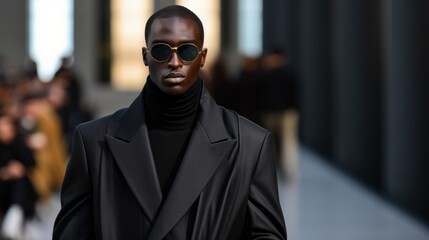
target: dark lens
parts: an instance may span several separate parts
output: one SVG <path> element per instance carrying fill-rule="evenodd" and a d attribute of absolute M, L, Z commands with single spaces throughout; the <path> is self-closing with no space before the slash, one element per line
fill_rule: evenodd
<path fill-rule="evenodd" d="M 190 44 L 183 44 L 182 46 L 181 44 L 177 50 L 177 52 L 180 58 L 184 61 L 193 61 L 198 56 L 199 52 L 198 48 L 194 45 Z"/>
<path fill-rule="evenodd" d="M 158 45 L 154 45 L 150 51 L 152 55 L 153 58 L 158 61 L 165 61 L 169 58 L 171 53 L 171 49 L 168 45 L 164 44 L 156 44 Z"/>

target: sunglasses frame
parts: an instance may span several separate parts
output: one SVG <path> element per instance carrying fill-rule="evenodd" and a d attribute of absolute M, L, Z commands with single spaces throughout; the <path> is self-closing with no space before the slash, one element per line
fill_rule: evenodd
<path fill-rule="evenodd" d="M 191 63 L 196 60 L 198 56 L 202 51 L 195 44 L 191 43 L 183 43 L 176 47 L 171 47 L 169 44 L 165 43 L 156 43 L 149 49 L 148 47 L 146 50 L 151 53 L 151 58 L 155 61 L 161 63 L 166 62 L 170 60 L 173 53 L 173 51 L 175 51 L 178 58 L 186 65 Z M 182 45 L 191 45 L 195 47 L 198 51 L 198 53 L 194 59 L 189 61 L 187 61 L 181 58 L 177 51 Z M 165 45 L 169 47 L 170 49 L 170 54 L 166 60 L 160 61 L 154 58 L 151 52 L 152 48 L 159 45 Z"/>

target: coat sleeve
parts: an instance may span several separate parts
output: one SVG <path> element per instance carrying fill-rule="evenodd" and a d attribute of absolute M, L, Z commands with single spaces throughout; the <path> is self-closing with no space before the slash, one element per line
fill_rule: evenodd
<path fill-rule="evenodd" d="M 82 135 L 79 127 L 75 129 L 71 154 L 69 162 L 67 166 L 66 173 L 61 191 L 61 209 L 55 221 L 53 235 L 53 240 L 79 240 L 94 239 L 94 230 L 92 200 L 91 188 L 85 147 Z"/>
<path fill-rule="evenodd" d="M 247 227 L 249 236 L 245 239 L 286 239 L 286 230 L 282 210 L 279 201 L 274 152 L 273 140 L 271 134 L 267 133 L 261 148 L 256 166 L 253 174 L 248 201 L 247 220 Z"/>

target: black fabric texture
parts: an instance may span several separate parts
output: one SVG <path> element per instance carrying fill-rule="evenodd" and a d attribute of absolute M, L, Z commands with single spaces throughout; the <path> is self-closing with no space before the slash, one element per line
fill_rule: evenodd
<path fill-rule="evenodd" d="M 199 103 L 199 99 L 201 95 L 202 83 L 200 78 L 186 93 L 179 95 L 169 95 L 163 92 L 149 79 L 148 79 L 144 89 L 144 102 L 148 132 L 152 153 L 160 186 L 164 197 L 167 195 L 184 153 L 197 114 Z"/>

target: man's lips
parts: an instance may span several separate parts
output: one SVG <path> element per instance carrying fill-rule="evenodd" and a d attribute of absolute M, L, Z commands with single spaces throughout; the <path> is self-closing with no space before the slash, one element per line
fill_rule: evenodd
<path fill-rule="evenodd" d="M 169 83 L 172 84 L 176 84 L 180 83 L 185 80 L 185 76 L 183 74 L 179 73 L 170 73 L 166 75 L 165 74 L 164 80 Z"/>
<path fill-rule="evenodd" d="M 185 78 L 185 75 L 179 72 L 173 72 L 166 74 L 164 78 Z"/>

